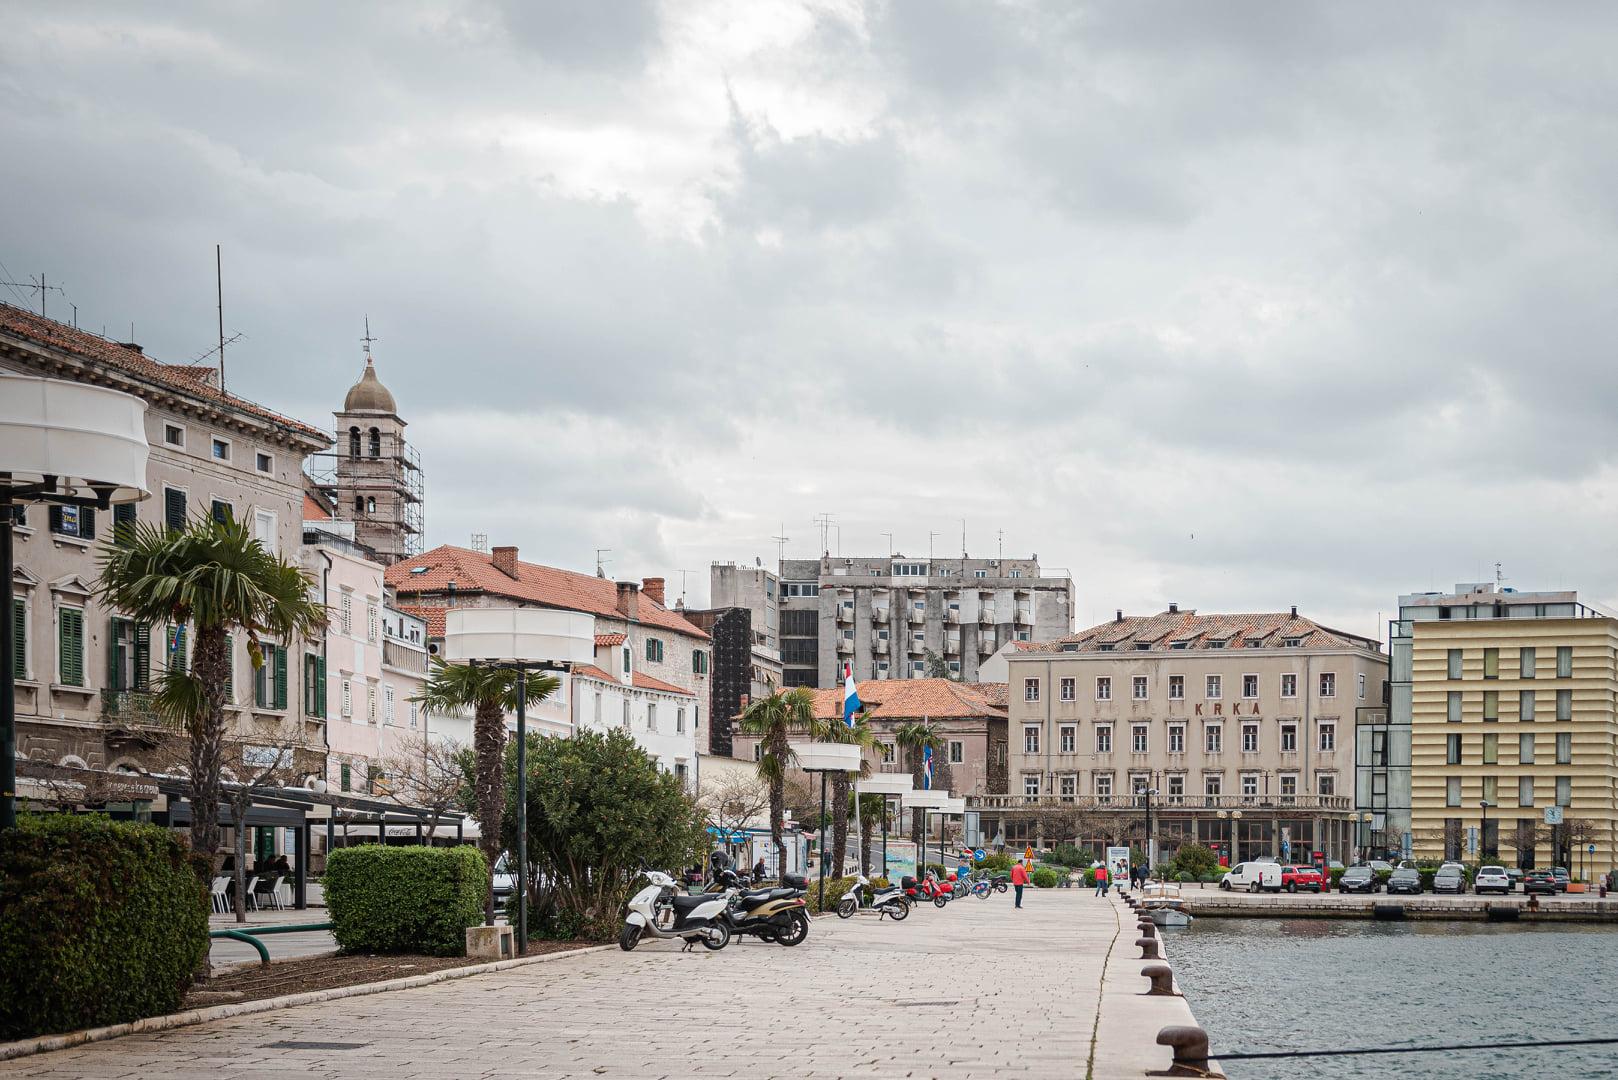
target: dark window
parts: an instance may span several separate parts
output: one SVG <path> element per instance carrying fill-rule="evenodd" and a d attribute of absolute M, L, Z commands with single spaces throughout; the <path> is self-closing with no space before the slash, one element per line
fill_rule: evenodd
<path fill-rule="evenodd" d="M 95 537 L 95 512 L 94 508 L 54 505 L 50 507 L 49 520 L 50 532 L 92 541 Z"/>
<path fill-rule="evenodd" d="M 376 458 L 381 456 L 381 436 L 378 428 L 372 427 L 369 431 L 369 440 L 370 456 Z"/>
<path fill-rule="evenodd" d="M 255 461 L 257 470 L 264 473 L 268 473 L 272 472 L 273 462 L 271 455 L 263 452 L 258 452 L 255 457 Z"/>
<path fill-rule="evenodd" d="M 121 544 L 127 544 L 132 541 L 137 519 L 137 508 L 135 503 L 120 503 L 113 506 L 114 540 Z"/>
<path fill-rule="evenodd" d="M 356 426 L 349 428 L 349 456 L 357 458 L 361 455 L 361 436 L 360 429 Z M 346 783 L 343 790 L 347 790 Z"/>
<path fill-rule="evenodd" d="M 355 514 L 363 514 L 365 505 L 363 496 L 355 496 Z"/>
<path fill-rule="evenodd" d="M 817 637 L 819 614 L 814 610 L 793 610 L 781 612 L 781 634 L 785 637 Z"/>
<path fill-rule="evenodd" d="M 213 500 L 211 504 L 212 519 L 219 524 L 228 524 L 233 518 L 233 511 L 228 503 L 218 500 Z"/>

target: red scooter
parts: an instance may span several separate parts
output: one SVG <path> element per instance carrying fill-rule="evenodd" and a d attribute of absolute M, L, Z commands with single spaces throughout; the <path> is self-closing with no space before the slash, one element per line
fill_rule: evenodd
<path fill-rule="evenodd" d="M 940 883 L 932 871 L 928 871 L 924 878 L 919 881 L 912 877 L 901 878 L 901 885 L 906 896 L 916 902 L 930 899 L 936 907 L 943 908 L 951 898 L 951 886 L 946 883 Z"/>

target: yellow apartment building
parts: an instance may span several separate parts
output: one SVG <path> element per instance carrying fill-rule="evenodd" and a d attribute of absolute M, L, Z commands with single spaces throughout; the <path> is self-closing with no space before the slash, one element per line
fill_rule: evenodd
<path fill-rule="evenodd" d="M 1578 603 L 1574 593 L 1518 593 L 1480 585 L 1472 596 L 1434 596 L 1433 610 L 1411 622 L 1411 701 L 1412 837 L 1415 857 L 1494 861 L 1522 867 L 1561 865 L 1587 880 L 1618 865 L 1614 828 L 1618 815 L 1618 621 Z"/>

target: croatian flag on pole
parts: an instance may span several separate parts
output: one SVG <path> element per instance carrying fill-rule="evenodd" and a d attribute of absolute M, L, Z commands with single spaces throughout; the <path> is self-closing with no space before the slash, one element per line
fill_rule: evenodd
<path fill-rule="evenodd" d="M 922 773 L 924 790 L 930 790 L 933 776 L 933 748 L 929 745 L 924 747 L 923 754 L 923 763 Z"/>
<path fill-rule="evenodd" d="M 851 664 L 845 664 L 844 711 L 845 724 L 851 727 L 855 726 L 854 716 L 862 708 L 862 703 L 858 695 L 855 681 L 852 676 Z"/>

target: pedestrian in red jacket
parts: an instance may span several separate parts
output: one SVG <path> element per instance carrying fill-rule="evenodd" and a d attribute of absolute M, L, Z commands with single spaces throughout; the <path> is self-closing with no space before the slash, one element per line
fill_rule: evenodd
<path fill-rule="evenodd" d="M 1011 869 L 1011 882 L 1014 888 L 1015 896 L 1015 907 L 1020 909 L 1025 886 L 1029 883 L 1028 873 L 1023 863 L 1019 861 Z"/>

